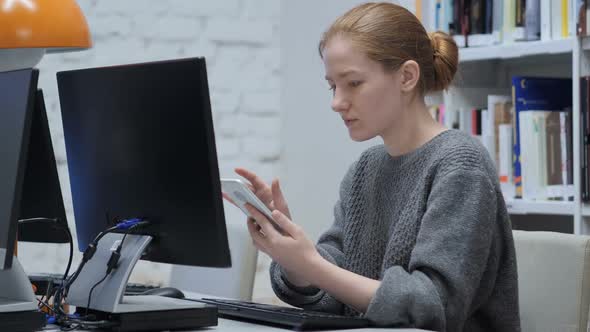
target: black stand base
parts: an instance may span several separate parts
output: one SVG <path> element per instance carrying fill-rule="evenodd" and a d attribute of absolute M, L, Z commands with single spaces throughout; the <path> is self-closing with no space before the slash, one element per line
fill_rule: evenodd
<path fill-rule="evenodd" d="M 18 312 L 12 312 L 0 313 L 0 331 L 23 332 L 28 332 L 39 331 L 46 325 L 46 321 L 45 314 L 41 312 L 37 311 L 22 311 Z"/>
<path fill-rule="evenodd" d="M 121 313 L 110 313 L 89 309 L 89 313 L 94 315 L 97 320 L 105 320 L 116 324 L 109 330 L 117 332 L 136 331 L 187 330 L 214 326 L 218 325 L 217 308 L 213 306 L 206 306 L 199 308 L 194 308 L 160 311 L 149 311 Z M 79 309 L 81 315 L 85 315 L 85 308 Z"/>

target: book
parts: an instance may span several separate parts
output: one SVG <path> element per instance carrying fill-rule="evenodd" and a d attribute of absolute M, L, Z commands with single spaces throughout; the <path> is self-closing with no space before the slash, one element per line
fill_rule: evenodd
<path fill-rule="evenodd" d="M 515 189 L 513 180 L 512 161 L 512 150 L 513 146 L 512 139 L 512 124 L 500 124 L 498 127 L 498 164 L 497 164 L 499 179 L 502 192 L 505 198 L 514 198 L 515 194 Z"/>
<path fill-rule="evenodd" d="M 563 200 L 573 200 L 574 196 L 573 173 L 573 155 L 572 110 L 570 109 L 560 113 L 560 132 L 561 154 L 562 181 L 565 185 L 565 189 L 563 195 Z"/>
<path fill-rule="evenodd" d="M 512 104 L 511 96 L 507 95 L 488 95 L 487 100 L 488 118 L 486 131 L 481 131 L 483 135 L 490 136 L 491 143 L 490 144 L 490 154 L 498 166 L 499 164 L 499 126 L 502 124 L 511 124 L 512 116 L 511 112 Z"/>
<path fill-rule="evenodd" d="M 566 114 L 566 112 L 549 112 L 545 118 L 546 148 L 546 175 L 547 191 L 546 196 L 550 199 L 557 199 L 562 200 L 565 193 L 565 187 L 567 179 L 564 180 L 562 172 L 562 153 L 561 130 L 561 114 Z"/>
<path fill-rule="evenodd" d="M 571 108 L 572 98 L 572 83 L 571 79 L 552 78 L 544 77 L 534 77 L 514 76 L 512 79 L 512 102 L 514 106 L 513 121 L 513 137 L 514 141 L 513 160 L 513 177 L 515 185 L 515 193 L 516 197 L 522 197 L 523 191 L 523 180 L 521 169 L 521 152 L 520 113 L 526 111 L 561 111 Z M 538 118 L 526 119 L 532 122 L 539 122 Z M 525 127 L 530 125 L 528 122 Z M 530 134 L 526 132 L 522 134 Z"/>
<path fill-rule="evenodd" d="M 546 118 L 552 112 L 546 111 L 528 110 L 524 110 L 519 113 L 519 124 L 520 140 L 522 148 L 520 152 L 521 170 L 521 188 L 522 198 L 528 200 L 546 200 L 548 197 L 547 192 L 546 137 Z"/>

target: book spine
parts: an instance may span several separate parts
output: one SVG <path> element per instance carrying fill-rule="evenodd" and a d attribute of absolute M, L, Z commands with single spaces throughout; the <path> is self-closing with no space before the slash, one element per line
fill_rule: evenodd
<path fill-rule="evenodd" d="M 547 114 L 545 121 L 545 153 L 547 190 L 547 197 L 551 199 L 562 199 L 564 195 L 564 191 L 566 183 L 563 178 L 562 166 L 565 161 L 562 157 L 561 130 L 561 115 L 566 112 L 551 112 Z"/>
<path fill-rule="evenodd" d="M 551 38 L 554 40 L 563 38 L 562 35 L 562 15 L 561 13 L 562 9 L 561 0 L 551 0 Z"/>
<path fill-rule="evenodd" d="M 525 17 L 525 39 L 530 41 L 531 40 L 540 40 L 540 0 L 526 0 Z"/>
<path fill-rule="evenodd" d="M 516 86 L 519 82 L 518 78 L 513 78 L 512 87 L 512 103 L 514 107 L 512 129 L 513 127 L 513 173 L 513 179 L 515 187 L 515 198 L 522 198 L 522 182 L 521 169 L 520 140 L 519 109 L 516 105 Z"/>
<path fill-rule="evenodd" d="M 493 7 L 492 28 L 492 32 L 494 43 L 498 44 L 502 43 L 503 39 L 503 12 L 504 0 L 494 0 L 492 5 Z"/>
<path fill-rule="evenodd" d="M 588 96 L 589 98 L 588 90 L 589 86 L 588 81 L 588 77 L 582 77 L 580 84 L 580 92 L 581 90 L 580 100 L 581 138 L 582 153 L 581 158 L 581 177 L 582 189 L 581 196 L 583 201 L 587 202 L 590 198 L 589 182 L 588 173 L 588 110 Z"/>
<path fill-rule="evenodd" d="M 551 0 L 540 0 L 540 13 L 541 17 L 540 26 L 540 37 L 542 41 L 547 41 L 552 39 L 551 22 L 552 17 L 551 12 Z"/>
<path fill-rule="evenodd" d="M 514 41 L 513 36 L 514 25 L 515 19 L 514 15 L 515 5 L 515 0 L 505 0 L 503 4 L 503 12 L 502 35 L 502 43 L 508 44 Z"/>
<path fill-rule="evenodd" d="M 494 14 L 493 7 L 493 0 L 485 0 L 484 16 L 485 18 L 485 28 L 484 33 L 487 34 L 492 34 L 493 30 L 493 18 Z"/>
<path fill-rule="evenodd" d="M 561 0 L 561 37 L 566 39 L 569 35 L 569 11 L 568 0 Z"/>
<path fill-rule="evenodd" d="M 568 144 L 567 136 L 568 132 L 567 128 L 568 124 L 567 122 L 568 112 L 560 112 L 560 134 L 561 156 L 561 172 L 562 182 L 564 186 L 563 193 L 563 200 L 568 200 L 568 187 L 568 148 L 567 144 Z"/>
<path fill-rule="evenodd" d="M 587 35 L 586 24 L 586 1 L 584 0 L 574 0 L 575 2 L 574 13 L 576 20 L 576 34 L 579 36 L 583 36 Z"/>

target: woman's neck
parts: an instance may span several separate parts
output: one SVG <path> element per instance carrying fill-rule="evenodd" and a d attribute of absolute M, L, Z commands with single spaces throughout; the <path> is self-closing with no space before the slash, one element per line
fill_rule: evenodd
<path fill-rule="evenodd" d="M 407 104 L 401 114 L 399 119 L 381 136 L 388 152 L 391 156 L 398 156 L 406 154 L 420 147 L 442 132 L 446 130 L 446 128 L 434 120 L 429 113 L 426 105 L 422 97 L 417 97 Z"/>

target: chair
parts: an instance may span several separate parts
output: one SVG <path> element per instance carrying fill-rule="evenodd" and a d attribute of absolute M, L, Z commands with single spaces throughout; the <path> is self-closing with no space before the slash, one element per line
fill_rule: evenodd
<path fill-rule="evenodd" d="M 552 331 L 577 332 L 587 331 L 590 296 L 590 237 L 550 232 L 513 231 L 516 250 L 519 292 L 520 311 L 522 331 Z"/>
<path fill-rule="evenodd" d="M 252 297 L 252 293 L 257 262 L 257 251 L 253 244 L 245 223 L 238 224 L 230 223 L 226 223 L 229 245 L 231 253 L 232 268 L 210 268 L 173 265 L 171 270 L 170 279 L 170 286 L 184 290 L 219 297 L 250 301 Z"/>

